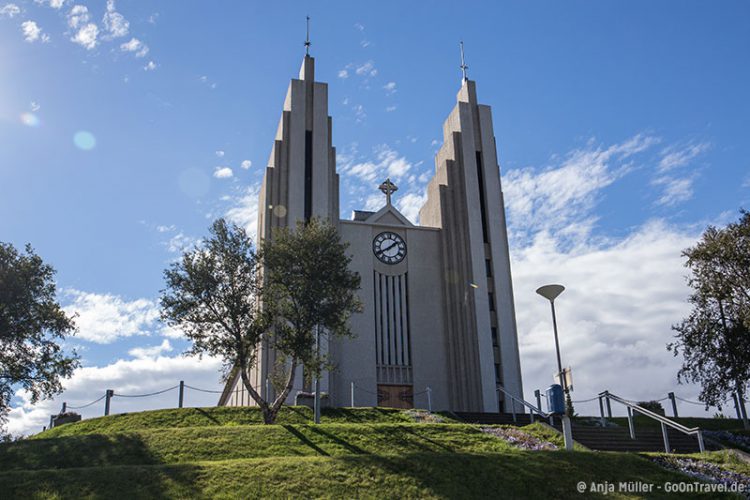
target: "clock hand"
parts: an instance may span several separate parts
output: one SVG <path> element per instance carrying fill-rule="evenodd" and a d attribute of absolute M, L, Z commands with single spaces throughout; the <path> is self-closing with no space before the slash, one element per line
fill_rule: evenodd
<path fill-rule="evenodd" d="M 397 240 L 396 242 L 395 240 L 390 246 L 381 249 L 381 253 L 383 253 L 389 250 L 398 244 Z"/>

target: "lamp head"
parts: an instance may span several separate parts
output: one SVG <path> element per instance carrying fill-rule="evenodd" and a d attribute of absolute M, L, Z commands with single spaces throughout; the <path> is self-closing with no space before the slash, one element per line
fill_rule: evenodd
<path fill-rule="evenodd" d="M 557 284 L 551 284 L 549 285 L 545 285 L 537 289 L 536 292 L 538 294 L 552 302 L 565 290 L 564 286 Z"/>

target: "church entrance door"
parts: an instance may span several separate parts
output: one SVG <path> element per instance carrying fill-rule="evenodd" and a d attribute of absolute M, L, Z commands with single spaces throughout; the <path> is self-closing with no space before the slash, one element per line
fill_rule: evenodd
<path fill-rule="evenodd" d="M 388 385 L 378 384 L 378 406 L 395 408 L 410 409 L 414 407 L 413 396 L 413 387 L 409 385 Z"/>

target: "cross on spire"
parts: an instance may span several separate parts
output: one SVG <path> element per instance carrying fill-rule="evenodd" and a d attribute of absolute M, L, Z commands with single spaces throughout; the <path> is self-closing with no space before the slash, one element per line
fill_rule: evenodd
<path fill-rule="evenodd" d="M 462 75 L 463 75 L 462 79 L 463 81 L 467 81 L 468 80 L 467 71 L 468 67 L 465 63 L 464 50 L 464 46 L 463 41 L 460 41 L 460 45 L 461 63 L 460 68 L 462 71 Z"/>
<path fill-rule="evenodd" d="M 388 177 L 379 187 L 379 188 L 386 196 L 387 205 L 391 205 L 391 194 L 398 190 L 398 188 L 395 184 L 394 185 Z"/>
<path fill-rule="evenodd" d="M 304 44 L 306 52 L 306 56 L 309 56 L 309 51 L 311 43 L 310 40 L 310 15 L 306 16 L 306 40 Z"/>

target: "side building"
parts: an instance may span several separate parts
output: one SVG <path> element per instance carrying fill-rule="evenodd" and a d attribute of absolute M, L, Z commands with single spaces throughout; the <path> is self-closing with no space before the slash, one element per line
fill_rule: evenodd
<path fill-rule="evenodd" d="M 390 202 L 398 188 L 387 178 L 379 188 L 384 194 L 384 206 L 376 212 L 354 211 L 350 221 L 339 218 L 339 183 L 332 140 L 332 121 L 328 113 L 327 84 L 314 81 L 314 58 L 305 56 L 298 79 L 291 80 L 259 199 L 258 238 L 272 238 L 274 227 L 290 226 L 314 216 L 329 219 L 338 229 L 352 256 L 351 268 L 363 277 L 359 295 L 365 308 L 350 319 L 355 338 L 331 340 L 324 346 L 337 367 L 323 376 L 320 390 L 329 394 L 329 405 L 349 407 L 353 382 L 356 406 L 426 407 L 428 386 L 433 410 L 497 412 L 505 407 L 499 386 L 519 397 L 523 395 L 503 198 L 490 107 L 477 103 L 475 82 L 464 78 L 454 107 L 443 127 L 444 141 L 436 157 L 436 171 L 427 188 L 427 199 L 420 211 L 420 226 L 414 225 Z M 274 352 L 263 344 L 250 380 L 263 396 L 273 396 L 273 387 L 266 382 L 276 363 Z M 229 380 L 218 404 L 234 406 L 254 404 L 235 373 Z M 309 390 L 300 372 L 287 403 L 292 405 L 297 392 Z"/>

